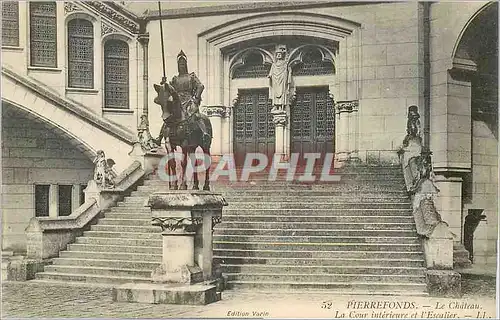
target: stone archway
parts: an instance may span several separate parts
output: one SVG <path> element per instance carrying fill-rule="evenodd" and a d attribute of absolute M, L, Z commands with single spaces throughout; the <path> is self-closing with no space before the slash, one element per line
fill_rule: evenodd
<path fill-rule="evenodd" d="M 462 218 L 461 222 L 463 227 L 467 216 L 477 210 L 482 210 L 487 219 L 479 223 L 478 228 L 474 233 L 472 243 L 465 243 L 469 251 L 474 252 L 470 256 L 474 263 L 483 264 L 493 264 L 496 259 L 496 248 L 498 220 L 497 216 L 498 200 L 497 196 L 498 184 L 498 3 L 496 2 L 485 7 L 476 14 L 464 30 L 457 44 L 453 59 L 457 63 L 463 61 L 474 66 L 472 71 L 455 76 L 462 76 L 464 80 L 470 83 L 470 110 L 471 132 L 470 149 L 471 171 L 463 174 L 462 193 Z M 462 234 L 462 240 L 472 236 L 466 233 L 464 228 Z"/>
<path fill-rule="evenodd" d="M 431 128 L 430 147 L 434 154 L 433 161 L 437 185 L 441 191 L 437 204 L 443 219 L 449 223 L 457 244 L 464 240 L 464 221 L 470 209 L 483 209 L 488 221 L 479 223 L 479 227 L 484 229 L 476 231 L 477 247 L 474 251 L 474 261 L 483 264 L 496 262 L 497 221 L 498 155 L 498 102 L 498 26 L 498 3 L 489 3 L 476 12 L 465 25 L 459 35 L 453 50 L 450 54 L 451 66 L 432 78 L 431 97 Z M 436 62 L 431 62 L 431 69 L 439 70 L 443 66 Z"/>

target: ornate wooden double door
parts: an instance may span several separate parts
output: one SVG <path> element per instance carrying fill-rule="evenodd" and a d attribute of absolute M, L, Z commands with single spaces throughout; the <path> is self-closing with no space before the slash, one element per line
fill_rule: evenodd
<path fill-rule="evenodd" d="M 275 151 L 275 127 L 270 113 L 272 101 L 269 98 L 269 89 L 250 89 L 248 90 L 239 90 L 238 101 L 235 107 L 233 125 L 234 139 L 233 143 L 234 147 L 234 154 L 236 165 L 241 166 L 244 164 L 245 157 L 247 153 L 260 153 L 268 155 L 271 158 Z"/>
<path fill-rule="evenodd" d="M 334 116 L 333 101 L 329 95 L 328 86 L 323 87 L 300 87 L 296 89 L 296 102 L 291 106 L 290 123 L 290 152 L 302 154 L 307 153 L 316 153 L 325 154 L 334 152 Z M 275 152 L 275 127 L 270 111 L 272 107 L 268 89 L 249 89 L 247 90 L 239 90 L 239 99 L 233 110 L 234 114 L 233 127 L 234 138 L 233 142 L 236 165 L 241 166 L 244 162 L 246 153 L 260 153 L 268 155 L 270 162 L 272 156 Z M 303 156 L 299 156 L 300 161 L 303 162 Z"/>
<path fill-rule="evenodd" d="M 290 136 L 291 144 L 291 153 L 296 153 L 300 154 L 299 161 L 304 162 L 303 154 L 308 153 L 321 153 L 323 160 L 325 153 L 334 153 L 334 125 L 335 115 L 333 103 L 333 99 L 329 96 L 329 90 L 326 85 L 325 87 L 298 87 L 296 90 L 296 100 L 291 106 L 291 112 L 290 116 L 291 130 Z"/>

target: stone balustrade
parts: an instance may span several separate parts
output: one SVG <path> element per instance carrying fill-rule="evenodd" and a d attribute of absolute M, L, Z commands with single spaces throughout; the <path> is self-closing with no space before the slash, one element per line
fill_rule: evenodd
<path fill-rule="evenodd" d="M 111 189 L 100 189 L 97 185 L 95 181 L 91 180 L 88 185 L 85 191 L 85 202 L 68 216 L 48 217 L 35 217 L 31 219 L 26 229 L 27 239 L 27 258 L 39 261 L 58 256 L 59 251 L 66 249 L 67 245 L 75 240 L 76 237 L 82 235 L 86 227 L 100 215 L 102 211 L 114 205 L 122 198 L 124 193 L 132 188 L 145 175 L 140 162 L 135 161 L 115 179 L 116 183 L 116 187 Z"/>

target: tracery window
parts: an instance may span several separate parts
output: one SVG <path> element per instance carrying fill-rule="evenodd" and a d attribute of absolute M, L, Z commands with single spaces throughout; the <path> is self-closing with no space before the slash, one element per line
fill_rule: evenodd
<path fill-rule="evenodd" d="M 105 108 L 129 108 L 129 50 L 128 45 L 124 40 L 107 40 L 104 47 L 104 88 L 105 92 L 104 105 Z"/>
<path fill-rule="evenodd" d="M 68 22 L 68 86 L 74 88 L 93 88 L 94 78 L 94 66 L 93 62 L 94 56 L 94 46 L 93 23 L 85 19 L 74 19 Z"/>
<path fill-rule="evenodd" d="M 19 46 L 19 9 L 18 2 L 14 1 L 3 1 L 2 4 L 2 46 Z"/>
<path fill-rule="evenodd" d="M 252 78 L 267 77 L 270 71 L 271 64 L 264 64 L 262 55 L 256 52 L 252 52 L 245 58 L 245 62 L 243 65 L 236 68 L 233 74 L 233 78 Z"/>
<path fill-rule="evenodd" d="M 37 2 L 29 2 L 30 26 L 30 66 L 47 67 L 57 67 L 57 23 L 56 2 Z"/>
<path fill-rule="evenodd" d="M 334 67 L 332 62 L 328 61 L 323 61 L 321 52 L 318 49 L 312 48 L 303 53 L 302 62 L 292 69 L 292 75 L 299 76 L 323 75 L 334 74 Z"/>

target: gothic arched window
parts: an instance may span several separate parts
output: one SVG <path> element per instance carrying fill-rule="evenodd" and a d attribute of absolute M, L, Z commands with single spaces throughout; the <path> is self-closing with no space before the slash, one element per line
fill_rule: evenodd
<path fill-rule="evenodd" d="M 233 74 L 233 78 L 254 78 L 267 77 L 270 71 L 271 65 L 269 64 L 264 64 L 263 58 L 261 54 L 257 52 L 252 52 L 246 56 L 244 60 L 244 64 L 236 68 Z"/>
<path fill-rule="evenodd" d="M 129 108 L 129 50 L 128 45 L 124 40 L 107 40 L 104 46 L 104 89 L 105 93 L 104 104 L 104 108 Z"/>
<path fill-rule="evenodd" d="M 57 21 L 56 2 L 37 2 L 29 2 L 30 28 L 30 65 L 40 67 L 57 67 Z"/>
<path fill-rule="evenodd" d="M 300 63 L 292 69 L 292 74 L 296 76 L 326 75 L 334 73 L 334 66 L 332 62 L 328 61 L 324 61 L 321 52 L 316 48 L 311 48 L 303 52 L 302 59 L 301 63 Z"/>
<path fill-rule="evenodd" d="M 84 19 L 74 19 L 69 21 L 67 26 L 68 32 L 68 86 L 74 88 L 93 88 L 94 78 L 94 66 L 93 62 L 94 56 L 94 42 L 93 25 L 91 21 Z"/>
<path fill-rule="evenodd" d="M 19 46 L 19 6 L 17 1 L 3 1 L 2 4 L 2 46 Z"/>

